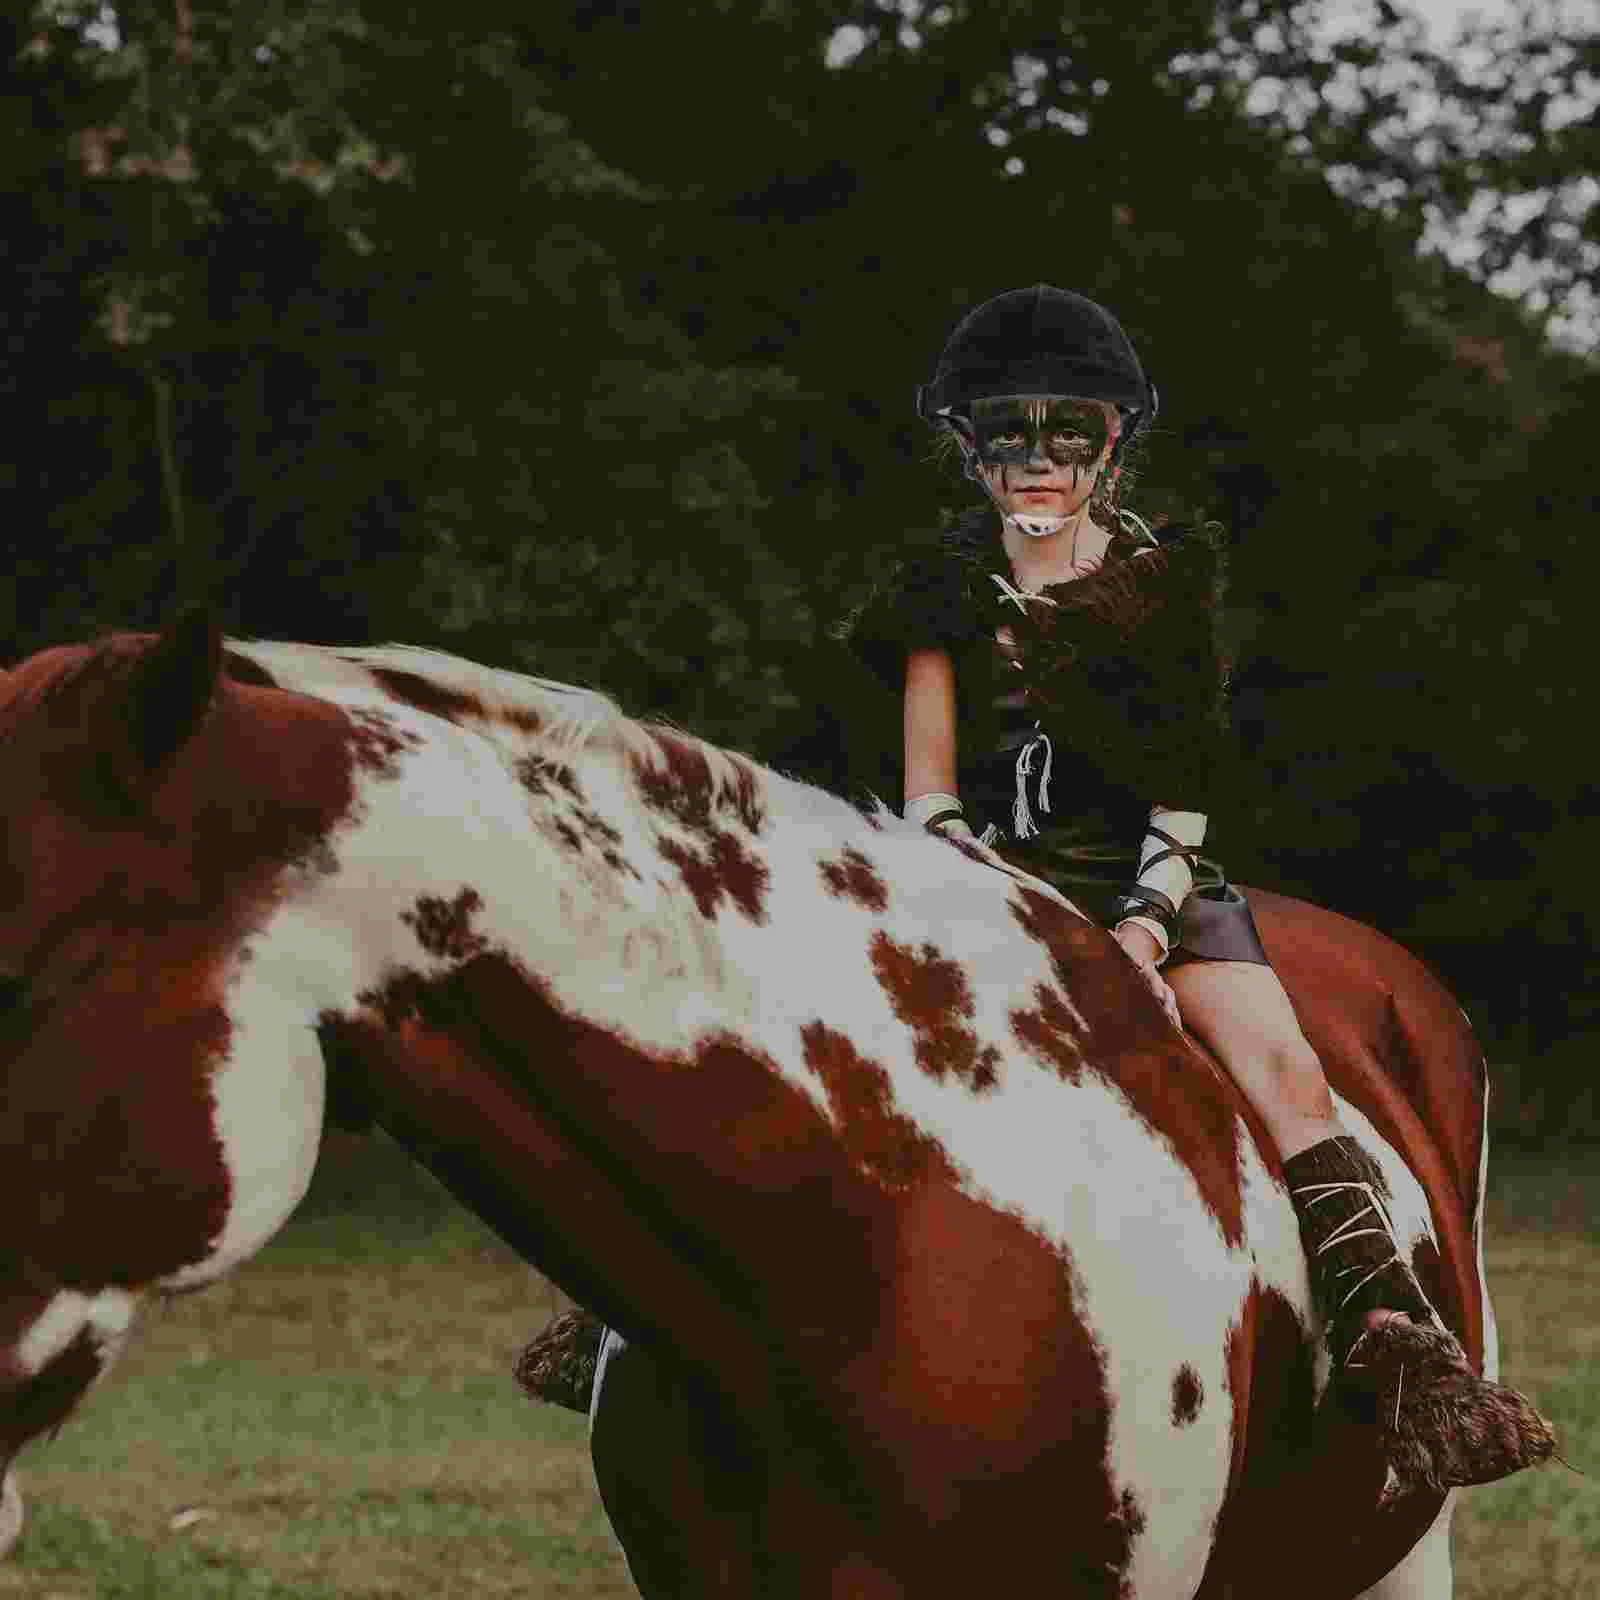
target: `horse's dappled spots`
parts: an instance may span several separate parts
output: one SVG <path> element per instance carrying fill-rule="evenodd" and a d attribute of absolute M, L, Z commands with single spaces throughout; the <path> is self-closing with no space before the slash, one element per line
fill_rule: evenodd
<path fill-rule="evenodd" d="M 686 829 L 707 834 L 717 828 L 717 817 L 732 816 L 749 834 L 760 835 L 766 823 L 766 812 L 760 796 L 757 775 L 748 763 L 718 751 L 719 759 L 728 765 L 730 773 L 717 777 L 706 750 L 657 728 L 654 736 L 662 757 L 660 765 L 636 758 L 635 769 L 640 792 L 647 804 L 672 816 Z"/>
<path fill-rule="evenodd" d="M 1066 1081 L 1078 1083 L 1084 1064 L 1083 1046 L 1088 1032 L 1083 1016 L 1066 996 L 1053 985 L 1040 983 L 1035 986 L 1036 1009 L 1017 1008 L 1009 1014 L 1014 1035 L 1034 1055 Z"/>
<path fill-rule="evenodd" d="M 961 967 L 927 943 L 919 951 L 898 943 L 880 930 L 873 936 L 870 947 L 871 966 L 897 1017 L 913 1031 L 916 1064 L 939 1082 L 951 1075 L 976 1094 L 992 1090 L 998 1082 L 999 1050 L 992 1044 L 980 1046 L 976 1032 L 967 1024 L 975 1010 L 970 986 Z"/>
<path fill-rule="evenodd" d="M 725 756 L 732 774 L 716 777 L 705 751 L 669 734 L 657 733 L 661 764 L 635 757 L 634 772 L 642 800 L 695 837 L 693 845 L 663 835 L 656 845 L 662 858 L 677 867 L 702 917 L 714 918 L 726 895 L 753 924 L 766 924 L 765 898 L 770 878 L 768 867 L 726 823 L 734 822 L 744 834 L 758 835 L 766 823 L 754 772 L 747 764 Z"/>
<path fill-rule="evenodd" d="M 553 788 L 558 788 L 575 800 L 583 800 L 583 794 L 571 765 L 537 755 L 530 755 L 519 758 L 512 766 L 518 780 L 530 793 L 547 798 Z"/>
<path fill-rule="evenodd" d="M 471 930 L 471 919 L 483 906 L 482 896 L 474 889 L 465 885 L 451 900 L 429 895 L 419 896 L 415 908 L 401 913 L 401 920 L 414 931 L 424 950 L 442 960 L 463 961 L 487 948 L 487 939 Z"/>
<path fill-rule="evenodd" d="M 961 1175 L 938 1140 L 923 1131 L 913 1120 L 896 1110 L 891 1079 L 883 1066 L 861 1055 L 848 1037 L 818 1021 L 801 1028 L 806 1064 L 821 1080 L 846 1153 L 866 1171 L 890 1188 L 902 1188 L 918 1182 L 957 1182 Z"/>
<path fill-rule="evenodd" d="M 419 735 L 399 727 L 391 716 L 373 707 L 352 707 L 347 710 L 351 728 L 351 749 L 357 764 L 365 771 L 378 778 L 392 780 L 400 776 L 400 756 L 421 747 L 424 742 Z"/>
<path fill-rule="evenodd" d="M 1169 1141 L 1197 1184 L 1203 1201 L 1231 1247 L 1243 1241 L 1237 1117 L 1242 1098 L 1172 1027 L 1149 990 L 1129 984 L 1129 962 L 1110 935 L 1037 892 L 1019 884 L 1010 908 L 1018 925 L 1049 952 L 1057 984 L 1073 1001 L 1094 1043 L 1093 1070 L 1115 1085 L 1154 1137 Z M 1075 1043 L 1060 1029 L 1028 1024 L 1025 1041 L 1069 1078 L 1085 1069 Z"/>
<path fill-rule="evenodd" d="M 838 898 L 852 900 L 871 911 L 881 913 L 886 909 L 888 900 L 887 887 L 869 859 L 857 849 L 846 846 L 837 859 L 824 858 L 819 864 L 822 881 L 829 892 Z"/>
<path fill-rule="evenodd" d="M 579 856 L 591 848 L 610 871 L 639 878 L 638 870 L 622 854 L 623 834 L 590 806 L 571 764 L 535 755 L 527 755 L 512 764 L 518 782 L 531 795 L 549 807 L 548 825 L 555 836 L 566 848 Z"/>
<path fill-rule="evenodd" d="M 1194 1422 L 1198 1416 L 1203 1402 L 1203 1386 L 1198 1374 L 1191 1364 L 1183 1363 L 1175 1374 L 1172 1381 L 1172 1418 L 1174 1426 L 1186 1426 Z"/>
<path fill-rule="evenodd" d="M 712 841 L 709 856 L 669 838 L 658 841 L 658 851 L 665 860 L 677 867 L 703 918 L 714 918 L 725 894 L 742 913 L 754 923 L 765 924 L 764 898 L 770 875 L 766 866 L 750 855 L 731 835 L 721 834 Z"/>

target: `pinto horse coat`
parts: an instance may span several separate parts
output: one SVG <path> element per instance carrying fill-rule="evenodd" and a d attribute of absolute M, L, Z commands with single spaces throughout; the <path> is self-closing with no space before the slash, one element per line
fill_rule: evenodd
<path fill-rule="evenodd" d="M 1170 1023 L 1111 940 L 1052 891 L 982 850 L 871 814 L 671 729 L 628 722 L 605 698 L 426 652 L 218 641 L 204 622 L 35 655 L 0 680 L 6 892 L 0 899 L 0 1146 L 9 1153 L 0 1177 L 0 1543 L 21 1523 L 12 1461 L 29 1440 L 59 1425 L 120 1350 L 147 1293 L 208 1283 L 261 1248 L 305 1192 L 330 1091 L 371 1111 L 541 1268 L 667 1365 L 689 1404 L 652 1403 L 675 1432 L 632 1458 L 634 1507 L 668 1507 L 678 1461 L 686 1593 L 961 1597 L 1019 1566 L 1071 1600 L 1240 1600 L 1277 1593 L 1287 1570 L 1305 1597 L 1438 1600 L 1449 1592 L 1446 1502 L 1424 1494 L 1377 1511 L 1383 1468 L 1372 1427 L 1312 1406 L 1326 1379 L 1293 1212 L 1270 1144 L 1227 1079 Z M 1401 1247 L 1475 1361 L 1494 1358 L 1477 1236 L 1484 1160 L 1482 1064 L 1460 1011 L 1403 951 L 1344 920 L 1261 895 L 1256 917 L 1356 1133 L 1384 1166 Z M 619 1530 L 640 1574 L 654 1555 L 626 1519 Z M 717 1462 L 749 1464 L 735 1494 Z"/>

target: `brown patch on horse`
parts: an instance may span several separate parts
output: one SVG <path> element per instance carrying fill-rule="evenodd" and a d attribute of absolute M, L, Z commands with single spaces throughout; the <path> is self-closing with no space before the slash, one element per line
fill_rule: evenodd
<path fill-rule="evenodd" d="M 1189 1426 L 1197 1419 L 1203 1402 L 1203 1386 L 1198 1374 L 1191 1364 L 1183 1363 L 1174 1375 L 1172 1382 L 1172 1420 L 1175 1427 Z"/>
<path fill-rule="evenodd" d="M 400 728 L 391 717 L 375 707 L 345 708 L 351 730 L 351 749 L 356 762 L 363 770 L 381 779 L 392 780 L 400 776 L 400 756 L 421 747 L 425 741 L 413 731 Z"/>
<path fill-rule="evenodd" d="M 1425 1236 L 1416 1241 L 1412 1254 L 1412 1269 L 1426 1297 L 1436 1308 L 1449 1300 L 1443 1265 L 1436 1247 L 1431 1239 Z"/>
<path fill-rule="evenodd" d="M 541 725 L 536 713 L 518 708 L 503 708 L 493 715 L 478 695 L 433 681 L 424 675 L 395 668 L 374 666 L 348 657 L 370 673 L 375 682 L 392 698 L 415 709 L 454 722 L 467 718 L 489 721 L 502 720 L 530 732 L 537 732 Z"/>
<path fill-rule="evenodd" d="M 677 867 L 703 918 L 712 919 L 726 895 L 750 921 L 760 925 L 766 922 L 765 897 L 770 879 L 769 869 L 725 822 L 734 822 L 746 835 L 757 836 L 765 826 L 766 816 L 760 804 L 755 773 L 747 764 L 734 760 L 734 778 L 714 780 L 706 751 L 658 730 L 652 730 L 662 758 L 660 766 L 640 757 L 633 758 L 636 780 L 644 802 L 696 837 L 691 846 L 672 838 L 659 838 L 657 848 L 664 860 Z"/>
<path fill-rule="evenodd" d="M 849 1038 L 818 1021 L 801 1028 L 806 1064 L 821 1080 L 843 1144 L 853 1161 L 892 1190 L 928 1181 L 956 1184 L 963 1176 L 938 1140 L 923 1131 L 914 1121 L 897 1111 L 890 1077 L 884 1066 L 860 1055 Z"/>
<path fill-rule="evenodd" d="M 952 1075 L 977 1095 L 992 1090 L 998 1082 L 999 1050 L 991 1044 L 980 1047 L 976 1033 L 964 1023 L 976 1012 L 966 975 L 958 964 L 940 955 L 935 946 L 925 943 L 919 951 L 899 944 L 880 930 L 873 936 L 868 954 L 877 980 L 889 998 L 896 1016 L 913 1031 L 915 1061 L 923 1071 L 939 1082 Z"/>
<path fill-rule="evenodd" d="M 887 887 L 868 858 L 852 847 L 845 847 L 837 860 L 824 859 L 819 862 L 819 870 L 825 889 L 837 898 L 851 900 L 872 912 L 881 913 L 886 910 L 888 899 Z"/>
<path fill-rule="evenodd" d="M 1071 1255 L 1025 1221 L 954 1185 L 950 1157 L 915 1140 L 883 1093 L 877 1068 L 822 1024 L 805 1036 L 833 1114 L 753 1045 L 719 1032 L 674 1050 L 649 1049 L 565 1006 L 543 980 L 492 948 L 439 975 L 394 973 L 370 1000 L 379 1010 L 342 1026 L 344 1037 L 368 1050 L 386 1124 L 409 1123 L 444 1171 L 474 1171 L 504 1209 L 496 1225 L 537 1260 L 565 1267 L 565 1286 L 605 1318 L 656 1330 L 643 1344 L 692 1352 L 786 1478 L 768 1488 L 763 1547 L 785 1572 L 805 1572 L 839 1546 L 816 1531 L 845 1515 L 864 1557 L 899 1575 L 909 1595 L 992 1578 L 994 1551 L 1032 1538 L 1067 1503 L 1075 1508 L 1064 1583 L 1092 1594 L 1118 1595 L 1140 1535 L 1142 1511 L 1108 1476 L 1109 1415 L 1102 1355 L 1077 1309 Z M 627 1263 L 627 1304 L 602 1275 Z M 529 1170 L 542 1174 L 533 1205 Z"/>
<path fill-rule="evenodd" d="M 1019 926 L 1049 952 L 1056 983 L 1084 1020 L 1083 1045 L 1064 1006 L 1050 1019 L 1042 1002 L 1037 1013 L 1012 1017 L 1019 1038 L 1065 1077 L 1073 1078 L 1084 1069 L 1083 1047 L 1087 1045 L 1093 1069 L 1115 1085 L 1153 1136 L 1171 1145 L 1198 1185 L 1203 1201 L 1231 1248 L 1244 1240 L 1237 1115 L 1243 1097 L 1176 1033 L 1109 934 L 1032 889 L 1019 885 L 1010 908 Z"/>
<path fill-rule="evenodd" d="M 702 917 L 714 919 L 725 894 L 751 922 L 761 925 L 766 921 L 764 898 L 769 879 L 768 869 L 728 835 L 722 835 L 713 843 L 710 859 L 674 840 L 659 840 L 657 848 L 663 859 L 677 867 Z"/>
<path fill-rule="evenodd" d="M 485 949 L 488 943 L 487 938 L 472 932 L 471 919 L 482 907 L 482 897 L 476 890 L 464 886 L 451 900 L 425 895 L 418 898 L 415 909 L 401 912 L 401 921 L 413 929 L 423 949 L 440 960 L 463 961 Z"/>
<path fill-rule="evenodd" d="M 503 704 L 490 708 L 477 694 L 429 679 L 426 675 L 397 668 L 376 666 L 348 655 L 345 660 L 362 667 L 385 692 L 401 703 L 452 722 L 470 719 L 504 724 L 530 735 L 542 731 L 544 721 L 532 707 Z"/>
<path fill-rule="evenodd" d="M 1054 1069 L 1063 1080 L 1075 1083 L 1080 1080 L 1085 1062 L 1083 1048 L 1087 1035 L 1081 1016 L 1074 1013 L 1058 989 L 1042 983 L 1035 985 L 1036 1009 L 1016 1009 L 1009 1013 L 1013 1034 L 1035 1057 Z"/>
<path fill-rule="evenodd" d="M 0 1040 L 0 1215 L 31 1219 L 10 1248 L 55 1284 L 93 1291 L 112 1285 L 135 1287 L 206 1259 L 229 1214 L 231 1182 L 213 1126 L 210 1082 L 231 1048 L 226 993 L 256 931 L 304 877 L 336 866 L 328 839 L 355 805 L 349 719 L 324 701 L 220 680 L 214 703 L 132 815 L 107 817 L 97 740 L 114 737 L 122 703 L 138 679 L 138 660 L 159 648 L 147 637 L 118 636 L 102 645 L 35 658 L 7 679 L 3 715 L 7 778 L 2 812 L 7 832 L 32 844 L 13 864 L 12 894 L 0 906 L 0 962 L 26 977 L 25 1019 L 12 1018 Z"/>
<path fill-rule="evenodd" d="M 640 791 L 647 804 L 669 814 L 690 831 L 706 833 L 713 829 L 719 816 L 733 816 L 749 834 L 759 835 L 766 825 L 766 814 L 760 799 L 757 775 L 748 763 L 727 755 L 734 777 L 713 781 L 710 761 L 705 750 L 661 729 L 650 730 L 663 760 L 660 766 L 635 757 L 635 769 Z"/>
<path fill-rule="evenodd" d="M 513 769 L 521 785 L 531 793 L 546 798 L 550 796 L 552 788 L 559 788 L 574 800 L 582 801 L 584 797 L 573 768 L 568 764 L 534 754 L 517 759 Z"/>

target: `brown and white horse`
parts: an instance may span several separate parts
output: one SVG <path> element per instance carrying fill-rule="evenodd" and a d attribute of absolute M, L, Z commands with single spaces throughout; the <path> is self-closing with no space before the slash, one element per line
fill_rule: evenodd
<path fill-rule="evenodd" d="M 1274 1153 L 1229 1082 L 1165 1018 L 1110 940 L 1051 891 L 983 852 L 854 807 L 673 730 L 627 721 L 602 697 L 424 652 L 218 641 L 202 617 L 167 632 L 45 651 L 0 677 L 0 981 L 0 1449 L 6 1546 L 22 1522 L 12 1463 L 27 1441 L 58 1426 L 122 1349 L 144 1296 L 211 1282 L 260 1250 L 302 1198 L 319 1144 L 326 1088 L 362 1101 L 528 1256 L 675 1374 L 639 1403 L 665 1430 L 614 1476 L 635 1498 L 619 1529 L 637 1572 L 678 1569 L 685 1594 L 963 1598 L 1016 1572 L 1062 1596 L 1141 1600 L 1273 1596 L 1442 1600 L 1450 1591 L 1447 1503 L 1424 1494 L 1378 1510 L 1383 1471 L 1374 1427 L 1314 1404 L 1325 1381 L 1296 1226 Z M 1355 1131 L 1385 1168 L 1398 1233 L 1445 1318 L 1492 1373 L 1495 1346 L 1480 1257 L 1484 1082 L 1464 1017 L 1420 966 L 1375 933 L 1265 894 L 1257 918 Z"/>

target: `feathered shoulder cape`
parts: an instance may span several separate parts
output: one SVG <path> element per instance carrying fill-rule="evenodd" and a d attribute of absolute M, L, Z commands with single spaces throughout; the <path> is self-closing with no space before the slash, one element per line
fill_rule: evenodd
<path fill-rule="evenodd" d="M 1084 753 L 1112 780 L 1146 795 L 1153 804 L 1207 811 L 1231 754 L 1221 620 L 1225 578 L 1222 530 L 1216 525 L 1164 527 L 1154 547 L 1130 535 L 1115 535 L 1103 566 L 1085 578 L 1046 587 L 1041 596 L 1012 599 L 994 579 L 1011 575 L 993 511 L 981 506 L 952 520 L 934 548 L 902 562 L 864 602 L 835 626 L 834 634 L 895 691 L 903 687 L 906 652 L 939 646 L 952 652 L 959 677 L 971 676 L 975 661 L 993 657 L 995 631 L 1009 625 L 1022 667 L 1004 686 L 1025 689 L 1030 710 L 1053 740 Z"/>

